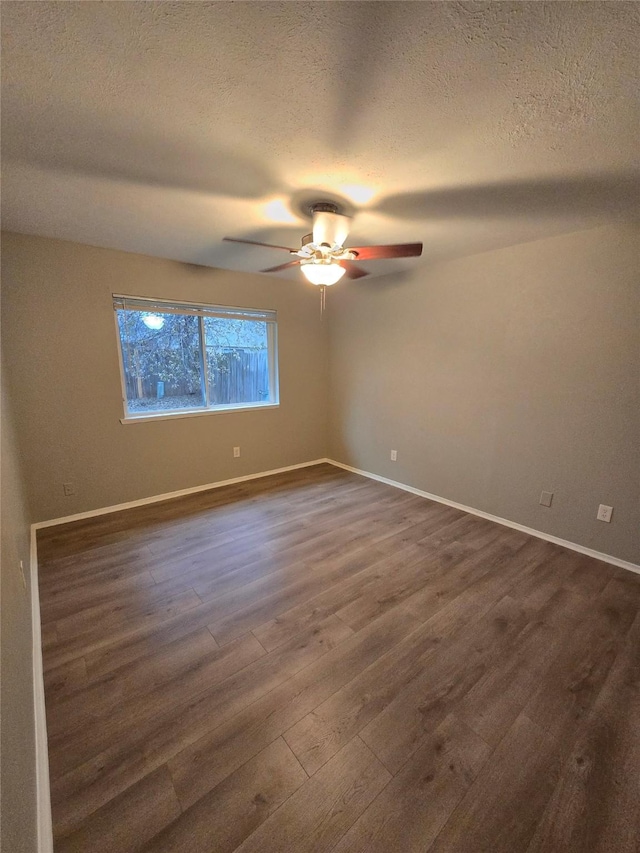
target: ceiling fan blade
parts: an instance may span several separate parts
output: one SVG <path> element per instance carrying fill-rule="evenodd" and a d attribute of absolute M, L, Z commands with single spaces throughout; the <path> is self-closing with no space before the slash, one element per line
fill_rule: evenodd
<path fill-rule="evenodd" d="M 300 264 L 299 260 L 287 262 L 267 269 L 259 270 L 263 273 L 268 273 L 280 271 Z"/>
<path fill-rule="evenodd" d="M 357 254 L 357 261 L 382 259 L 393 258 L 414 257 L 422 255 L 423 243 L 409 243 L 403 244 L 382 245 L 359 247 L 348 247 L 348 250 Z"/>
<path fill-rule="evenodd" d="M 293 253 L 297 251 L 288 247 L 277 245 L 264 243 L 245 239 L 234 238 L 228 237 L 224 237 L 223 240 L 226 241 L 238 243 L 247 244 L 264 247 L 280 249 Z"/>
<path fill-rule="evenodd" d="M 349 217 L 343 215 L 330 212 L 320 211 L 313 212 L 313 242 L 317 245 L 326 244 L 330 246 L 343 246 L 349 231 Z"/>
<path fill-rule="evenodd" d="M 347 278 L 356 279 L 362 277 L 367 276 L 369 273 L 350 261 L 338 261 L 337 263 L 343 268 L 345 269 Z"/>

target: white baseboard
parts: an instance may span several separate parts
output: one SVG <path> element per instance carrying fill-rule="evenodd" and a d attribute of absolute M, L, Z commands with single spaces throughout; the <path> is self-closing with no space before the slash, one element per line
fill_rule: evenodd
<path fill-rule="evenodd" d="M 373 473 L 365 471 L 331 459 L 325 459 L 329 464 L 417 495 L 452 507 L 547 541 L 613 565 L 640 574 L 640 565 L 635 564 L 581 545 L 520 524 L 427 492 Z"/>
<path fill-rule="evenodd" d="M 277 474 L 325 463 L 392 486 L 414 494 L 461 510 L 513 529 L 517 530 L 599 560 L 636 573 L 640 573 L 640 565 L 635 564 L 581 545 L 523 525 L 518 523 L 448 499 L 382 476 L 327 458 L 320 458 L 310 461 L 221 481 L 210 483 L 123 503 L 35 523 L 32 526 L 32 531 L 155 503 Z"/>
<path fill-rule="evenodd" d="M 127 502 L 95 509 L 62 517 L 34 523 L 32 527 L 36 530 L 126 510 L 218 488 L 307 467 L 330 462 L 326 457 L 271 470 L 245 475 L 230 479 L 174 491 Z"/>
<path fill-rule="evenodd" d="M 36 533 L 35 526 L 32 524 L 30 546 L 30 581 L 32 632 L 32 668 L 35 730 L 36 770 L 37 834 L 38 853 L 53 853 L 52 817 L 51 808 L 49 766 L 42 650 Z"/>

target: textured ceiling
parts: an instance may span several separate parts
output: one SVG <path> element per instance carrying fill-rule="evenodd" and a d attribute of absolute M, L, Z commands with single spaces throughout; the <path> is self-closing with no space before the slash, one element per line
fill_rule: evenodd
<path fill-rule="evenodd" d="M 637 216 L 640 191 L 638 49 L 640 3 L 287 2 L 127 2 L 20 2 L 2 4 L 3 228 L 233 269 L 255 270 L 287 259 L 275 251 L 220 243 L 224 234 L 298 246 L 309 225 L 299 212 L 313 198 L 339 197 L 354 216 L 350 243 L 424 241 L 424 256 L 416 261 L 369 263 L 372 274 L 489 249 Z"/>

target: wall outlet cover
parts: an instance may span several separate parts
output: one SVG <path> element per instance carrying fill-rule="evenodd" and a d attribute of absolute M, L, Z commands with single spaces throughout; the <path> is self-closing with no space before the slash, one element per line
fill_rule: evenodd
<path fill-rule="evenodd" d="M 613 507 L 600 504 L 597 515 L 597 520 L 609 523 L 611 520 L 613 511 Z"/>
<path fill-rule="evenodd" d="M 397 461 L 397 450 L 391 450 L 390 455 L 391 462 L 392 461 Z"/>
<path fill-rule="evenodd" d="M 550 507 L 552 503 L 553 496 L 553 492 L 542 491 L 539 500 L 539 504 L 546 507 Z"/>

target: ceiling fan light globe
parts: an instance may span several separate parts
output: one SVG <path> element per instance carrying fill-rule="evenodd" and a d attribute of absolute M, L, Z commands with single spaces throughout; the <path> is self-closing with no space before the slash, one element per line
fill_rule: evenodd
<path fill-rule="evenodd" d="M 342 278 L 346 271 L 344 268 L 337 264 L 332 263 L 312 262 L 302 262 L 300 266 L 304 275 L 311 284 L 322 286 L 329 286 L 335 284 Z"/>

